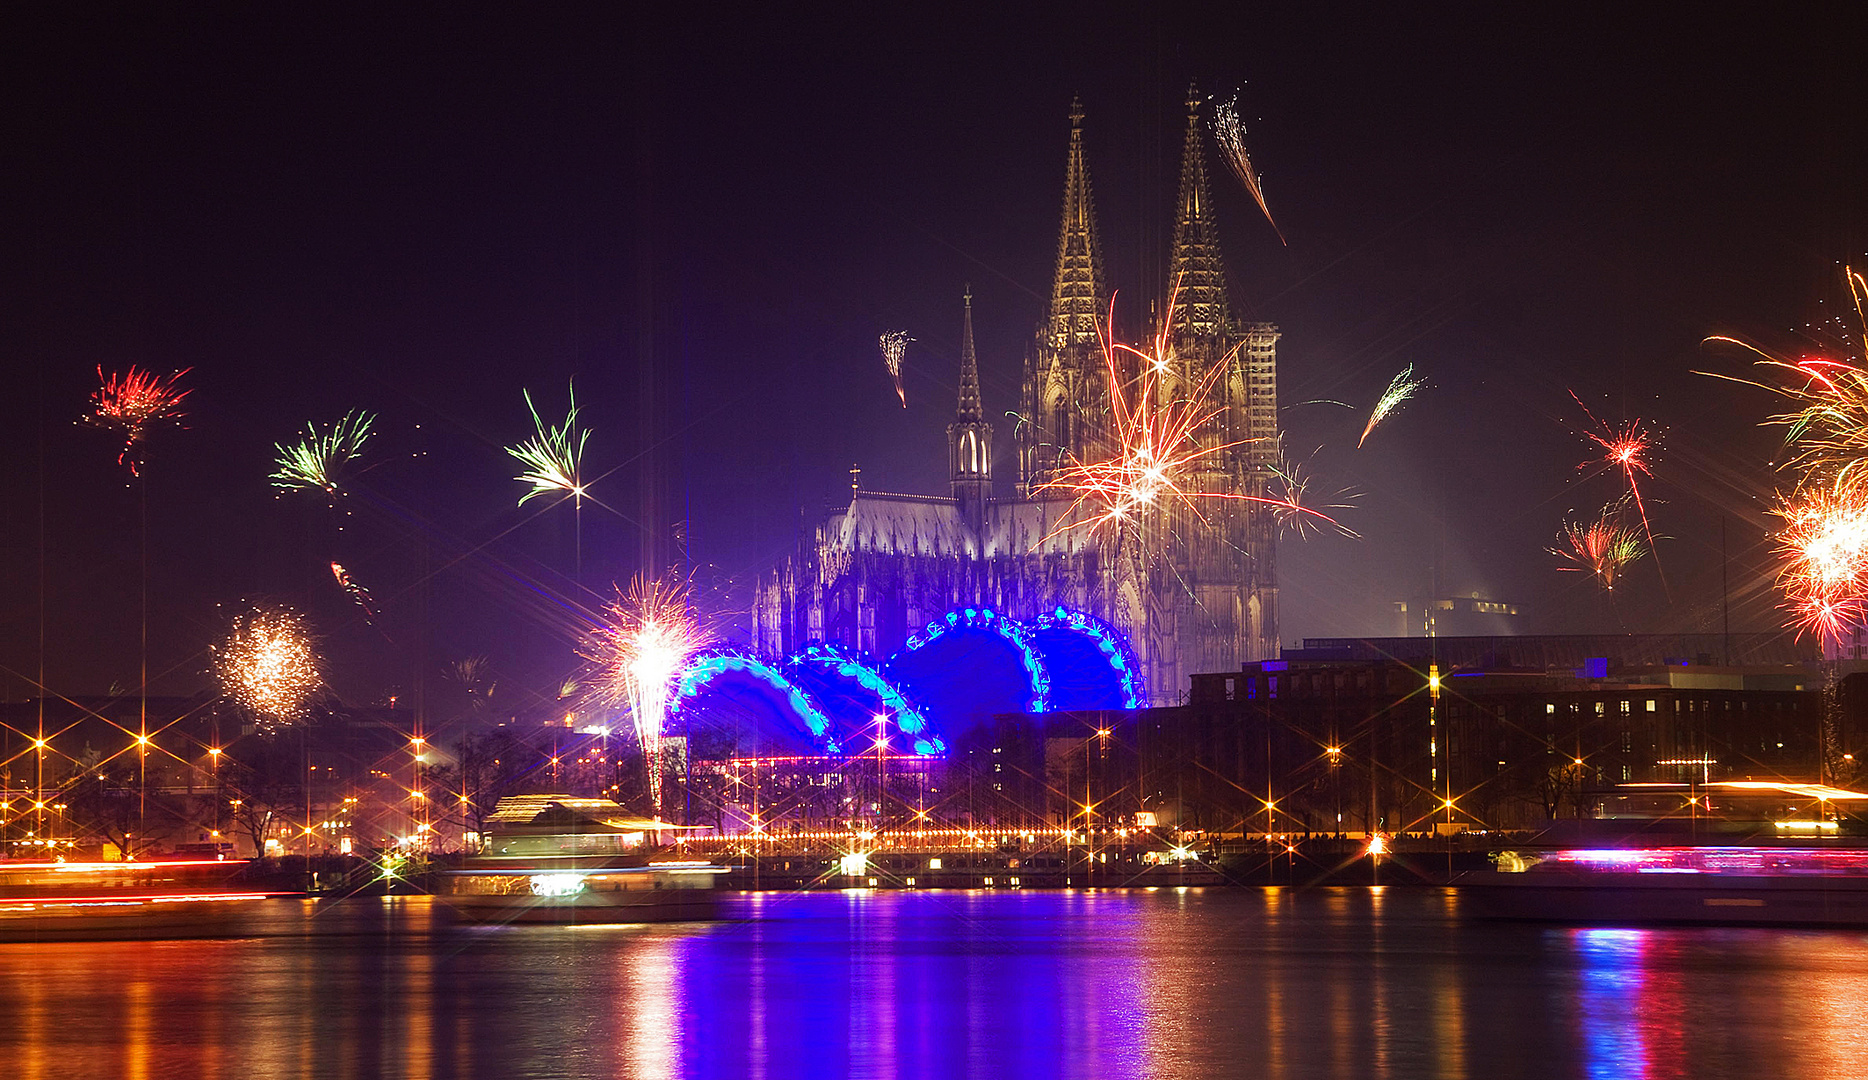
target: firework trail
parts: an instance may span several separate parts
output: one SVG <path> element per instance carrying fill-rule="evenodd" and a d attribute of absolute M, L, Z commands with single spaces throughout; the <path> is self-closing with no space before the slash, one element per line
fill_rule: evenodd
<path fill-rule="evenodd" d="M 1697 373 L 1763 388 L 1789 399 L 1797 408 L 1768 417 L 1765 424 L 1784 427 L 1791 455 L 1782 467 L 1795 477 L 1789 494 L 1779 493 L 1774 511 L 1786 524 L 1775 538 L 1782 563 L 1777 580 L 1795 628 L 1833 642 L 1868 619 L 1868 370 L 1860 364 L 1817 358 L 1789 361 L 1735 338 L 1716 336 L 1705 339 L 1739 345 L 1762 358 L 1757 362 L 1779 381 L 1768 383 L 1709 372 Z M 1844 271 L 1861 330 L 1858 343 L 1868 364 L 1868 281 L 1850 267 Z"/>
<path fill-rule="evenodd" d="M 1789 399 L 1799 408 L 1771 416 L 1764 423 L 1786 428 L 1786 443 L 1794 452 L 1783 467 L 1797 474 L 1797 489 L 1820 484 L 1840 492 L 1860 487 L 1868 478 L 1868 370 L 1859 364 L 1812 358 L 1792 362 L 1775 356 L 1748 343 L 1722 335 L 1704 339 L 1734 344 L 1761 356 L 1757 366 L 1767 368 L 1780 382 L 1766 383 L 1706 371 L 1698 374 L 1764 388 Z M 1868 304 L 1868 281 L 1850 267 L 1844 271 L 1863 330 L 1861 348 L 1868 358 L 1868 314 L 1864 314 L 1864 304 Z"/>
<path fill-rule="evenodd" d="M 562 425 L 549 425 L 542 419 L 527 390 L 522 393 L 535 424 L 534 437 L 506 450 L 526 470 L 514 478 L 531 486 L 517 504 L 522 506 L 532 498 L 553 493 L 569 494 L 580 503 L 586 491 L 580 479 L 581 459 L 590 431 L 578 428 L 578 411 L 573 383 L 570 388 L 569 410 Z"/>
<path fill-rule="evenodd" d="M 907 344 L 914 340 L 903 331 L 886 331 L 879 337 L 879 345 L 886 368 L 893 380 L 894 386 L 904 408 L 906 404 L 902 372 Z"/>
<path fill-rule="evenodd" d="M 1595 521 L 1587 523 L 1567 522 L 1559 538 L 1564 547 L 1550 549 L 1552 553 L 1575 564 L 1558 569 L 1590 573 L 1607 591 L 1613 591 L 1622 571 L 1646 553 L 1638 534 L 1622 521 L 1623 503 L 1610 503 L 1600 511 Z"/>
<path fill-rule="evenodd" d="M 1168 336 L 1177 289 L 1150 353 L 1114 341 L 1106 331 L 1102 336 L 1114 450 L 1110 459 L 1094 461 L 1075 460 L 1033 491 L 1068 495 L 1073 501 L 1046 538 L 1083 524 L 1094 530 L 1136 523 L 1146 512 L 1178 502 L 1203 524 L 1208 524 L 1199 504 L 1205 500 L 1237 500 L 1281 508 L 1279 512 L 1319 520 L 1342 530 L 1334 518 L 1287 498 L 1191 489 L 1194 470 L 1219 467 L 1227 451 L 1256 440 L 1202 443 L 1201 431 L 1225 411 L 1225 404 L 1215 400 L 1214 387 L 1229 363 L 1212 364 L 1198 382 L 1177 395 L 1168 394 L 1165 377 L 1172 373 Z M 1139 373 L 1130 381 L 1122 371 L 1129 360 L 1138 361 Z"/>
<path fill-rule="evenodd" d="M 366 623 L 374 625 L 373 621 L 377 614 L 373 598 L 368 589 L 354 580 L 344 566 L 334 561 L 329 564 L 333 577 L 337 585 L 352 598 L 364 613 Z"/>
<path fill-rule="evenodd" d="M 348 412 L 327 430 L 321 432 L 315 424 L 308 422 L 304 438 L 292 445 L 275 444 L 277 469 L 269 477 L 274 487 L 283 490 L 321 490 L 327 495 L 337 495 L 345 467 L 360 456 L 363 448 L 373 434 L 374 415 L 358 410 Z"/>
<path fill-rule="evenodd" d="M 1638 477 L 1653 476 L 1647 457 L 1655 448 L 1655 439 L 1639 418 L 1627 422 L 1618 428 L 1613 428 L 1597 417 L 1572 389 L 1570 394 L 1597 430 L 1581 433 L 1600 448 L 1600 457 L 1579 464 L 1579 470 L 1601 467 L 1619 470 L 1638 513 L 1649 552 L 1657 551 L 1651 525 L 1639 487 Z"/>
<path fill-rule="evenodd" d="M 1278 462 L 1271 470 L 1274 481 L 1271 496 L 1274 519 L 1280 529 L 1290 529 L 1300 540 L 1313 531 L 1320 532 L 1321 527 L 1312 515 L 1312 504 L 1308 497 L 1312 478 L 1307 464 L 1290 457 L 1281 445 Z M 1345 489 L 1333 496 L 1338 501 L 1325 504 L 1325 508 L 1332 510 L 1350 509 L 1359 494 Z M 1361 534 L 1331 519 L 1325 518 L 1342 534 L 1358 540 Z"/>
<path fill-rule="evenodd" d="M 1834 641 L 1850 626 L 1859 626 L 1868 610 L 1868 494 L 1859 488 L 1839 493 L 1820 486 L 1794 496 L 1781 496 L 1774 512 L 1786 522 L 1776 537 L 1777 552 L 1783 560 L 1777 581 L 1798 632 L 1812 632 Z"/>
<path fill-rule="evenodd" d="M 1411 363 L 1392 379 L 1390 385 L 1378 399 L 1357 445 L 1360 449 L 1369 436 L 1381 422 L 1394 413 L 1408 400 L 1414 396 L 1425 384 L 1424 378 L 1415 378 Z"/>
<path fill-rule="evenodd" d="M 488 658 L 484 655 L 474 655 L 457 660 L 450 668 L 448 674 L 479 707 L 490 700 L 497 687 Z"/>
<path fill-rule="evenodd" d="M 1216 106 L 1212 125 L 1215 138 L 1229 167 L 1252 196 L 1284 245 L 1289 246 L 1287 241 L 1273 219 L 1266 202 L 1261 185 L 1261 177 L 1254 173 L 1245 145 L 1245 129 L 1237 110 L 1237 95 L 1233 99 Z"/>
<path fill-rule="evenodd" d="M 626 592 L 619 589 L 615 598 L 606 605 L 602 621 L 589 633 L 579 653 L 594 666 L 589 695 L 599 707 L 628 708 L 647 766 L 653 813 L 661 814 L 661 747 L 663 730 L 676 680 L 693 655 L 713 640 L 691 612 L 688 581 L 651 579 L 638 574 Z"/>
<path fill-rule="evenodd" d="M 105 375 L 100 365 L 97 370 L 100 386 L 91 396 L 91 410 L 83 419 L 86 423 L 118 433 L 124 441 L 117 463 L 128 466 L 132 476 L 140 475 L 141 458 L 140 449 L 150 430 L 158 423 L 178 423 L 184 415 L 180 405 L 191 391 L 179 388 L 179 380 L 193 369 L 183 369 L 161 377 L 132 365 L 124 374 Z"/>
<path fill-rule="evenodd" d="M 269 737 L 302 717 L 322 683 L 319 660 L 303 617 L 286 608 L 260 607 L 235 617 L 227 638 L 214 649 L 215 666 L 225 693 L 251 712 L 261 734 Z"/>

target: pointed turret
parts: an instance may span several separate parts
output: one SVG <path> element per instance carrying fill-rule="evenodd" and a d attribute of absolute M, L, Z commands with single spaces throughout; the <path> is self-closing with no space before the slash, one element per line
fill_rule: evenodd
<path fill-rule="evenodd" d="M 964 295 L 963 331 L 961 347 L 961 368 L 958 397 L 957 419 L 961 421 L 978 420 L 983 416 L 973 330 L 970 285 Z"/>
<path fill-rule="evenodd" d="M 1079 99 L 1073 98 L 1061 229 L 1052 298 L 1041 340 L 1055 349 L 1074 344 L 1097 344 L 1099 321 L 1103 315 L 1104 281 L 1089 178 L 1084 156 L 1081 124 L 1084 114 Z"/>
<path fill-rule="evenodd" d="M 961 369 L 956 417 L 948 429 L 950 472 L 953 496 L 965 520 L 977 536 L 983 528 L 985 504 L 991 493 L 992 451 L 992 425 L 984 418 L 974 340 L 969 286 L 964 297 L 963 332 L 961 350 Z"/>
<path fill-rule="evenodd" d="M 1225 331 L 1229 318 L 1225 274 L 1207 178 L 1200 115 L 1201 97 L 1192 86 L 1187 100 L 1188 120 L 1169 269 L 1170 288 L 1177 284 L 1179 290 L 1173 315 L 1173 329 L 1176 336 L 1217 336 Z"/>

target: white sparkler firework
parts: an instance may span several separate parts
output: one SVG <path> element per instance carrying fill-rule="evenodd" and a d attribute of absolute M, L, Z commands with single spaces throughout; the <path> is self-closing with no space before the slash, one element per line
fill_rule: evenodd
<path fill-rule="evenodd" d="M 914 340 L 904 331 L 886 331 L 879 337 L 879 345 L 886 367 L 892 379 L 899 398 L 905 409 L 906 403 L 902 372 L 907 344 Z"/>
<path fill-rule="evenodd" d="M 1237 95 L 1233 99 L 1216 106 L 1212 123 L 1215 138 L 1222 150 L 1227 164 L 1252 196 L 1283 243 L 1289 245 L 1270 213 L 1262 188 L 1260 176 L 1254 173 L 1244 140 L 1245 129 L 1237 110 Z"/>
<path fill-rule="evenodd" d="M 653 580 L 637 575 L 626 593 L 619 589 L 616 598 L 606 605 L 603 622 L 592 630 L 581 653 L 597 667 L 592 694 L 602 707 L 627 707 L 646 760 L 651 800 L 656 815 L 661 813 L 662 736 L 669 705 L 678 677 L 692 656 L 712 640 L 689 609 L 688 583 Z"/>

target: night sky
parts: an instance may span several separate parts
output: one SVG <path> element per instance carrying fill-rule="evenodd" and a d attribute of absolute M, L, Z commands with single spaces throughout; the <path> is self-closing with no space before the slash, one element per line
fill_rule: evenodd
<path fill-rule="evenodd" d="M 0 16 L 0 186 L 0 698 L 31 696 L 42 660 L 52 690 L 75 695 L 137 685 L 143 498 L 146 502 L 151 689 L 187 693 L 209 686 L 207 648 L 243 602 L 269 599 L 311 612 L 338 692 L 359 703 L 410 692 L 457 658 L 486 655 L 513 708 L 549 697 L 572 670 L 581 613 L 654 547 L 690 558 L 729 610 L 859 467 L 868 489 L 942 493 L 964 288 L 971 284 L 988 411 L 1014 409 L 1023 352 L 1049 296 L 1071 95 L 1078 94 L 1121 335 L 1136 336 L 1163 280 L 1189 82 L 1239 100 L 1283 246 L 1242 189 L 1210 158 L 1236 312 L 1277 323 L 1286 440 L 1324 489 L 1362 492 L 1343 520 L 1362 534 L 1281 544 L 1282 637 L 1395 633 L 1391 602 L 1432 587 L 1520 603 L 1524 632 L 1719 630 L 1724 569 L 1734 631 L 1778 624 L 1767 587 L 1772 397 L 1691 371 L 1745 372 L 1743 357 L 1698 343 L 1727 332 L 1797 354 L 1835 346 L 1844 261 L 1868 262 L 1868 123 L 1857 15 L 1843 5 L 1794 18 L 1591 21 L 1564 8 L 1342 9 L 1240 4 L 1209 15 L 1155 5 L 1016 14 L 930 4 L 921 18 L 862 10 L 795 21 L 774 12 L 675 24 L 621 14 L 473 16 L 453 7 L 345 14 L 321 7 L 225 15 L 44 8 Z M 1620 485 L 1579 471 L 1585 421 L 1569 389 L 1610 422 L 1640 416 L 1666 431 L 1648 496 L 1660 545 L 1613 599 L 1548 553 L 1567 514 L 1593 513 Z M 186 426 L 152 436 L 144 489 L 128 484 L 110 435 L 77 425 L 100 366 L 190 370 Z M 501 448 L 528 434 L 522 387 L 557 414 L 572 376 L 591 429 L 580 576 L 570 507 L 528 503 Z M 381 416 L 364 472 L 340 506 L 268 487 L 274 443 L 353 407 Z M 1357 451 L 1368 404 L 1408 362 L 1431 386 Z M 883 329 L 912 333 L 903 411 L 875 353 Z M 330 580 L 340 560 L 383 604 L 372 627 Z M 1003 491 L 1012 484 L 1009 419 L 998 430 Z"/>

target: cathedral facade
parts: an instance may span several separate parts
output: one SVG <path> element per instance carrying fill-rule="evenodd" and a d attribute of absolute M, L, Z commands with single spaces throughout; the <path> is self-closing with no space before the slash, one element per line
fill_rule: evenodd
<path fill-rule="evenodd" d="M 1264 496 L 1278 463 L 1276 326 L 1233 319 L 1211 203 L 1198 98 L 1191 94 L 1169 269 L 1176 294 L 1162 298 L 1166 367 L 1150 382 L 1161 400 L 1205 386 L 1213 414 L 1194 436 L 1217 451 L 1201 459 L 1182 487 L 1217 497 L 1158 507 L 1120 528 L 1072 523 L 1070 494 L 1056 485 L 1074 463 L 1108 460 L 1114 451 L 1109 370 L 1103 342 L 1109 299 L 1084 152 L 1081 107 L 1073 105 L 1057 262 L 1049 307 L 1026 354 L 1013 446 L 1015 497 L 996 496 L 994 429 L 981 396 L 969 294 L 965 302 L 958 402 L 946 439 L 951 491 L 938 496 L 869 492 L 853 484 L 849 504 L 828 514 L 793 554 L 760 578 L 753 614 L 755 645 L 769 655 L 787 655 L 811 643 L 830 642 L 877 657 L 889 656 L 926 623 L 957 607 L 982 606 L 1020 620 L 1061 606 L 1103 620 L 1127 639 L 1154 705 L 1182 701 L 1192 673 L 1222 671 L 1277 655 L 1276 521 L 1269 506 L 1225 495 Z"/>

